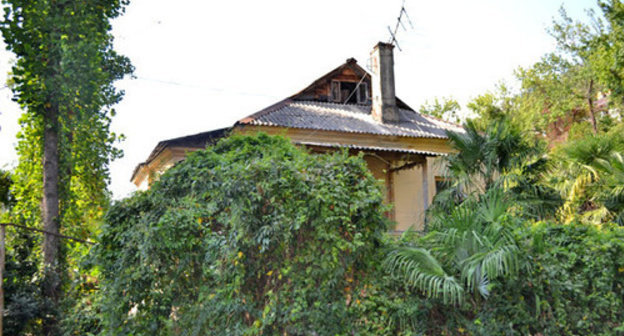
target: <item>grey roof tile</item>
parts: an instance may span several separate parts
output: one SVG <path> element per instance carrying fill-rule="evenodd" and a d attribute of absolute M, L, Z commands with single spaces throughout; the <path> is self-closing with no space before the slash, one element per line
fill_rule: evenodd
<path fill-rule="evenodd" d="M 284 101 L 258 113 L 242 120 L 238 123 L 245 124 L 321 130 L 355 133 L 362 133 L 395 136 L 401 136 L 423 138 L 447 138 L 446 131 L 463 131 L 460 126 L 423 115 L 409 109 L 399 109 L 400 118 L 399 122 L 389 123 L 377 122 L 371 117 L 371 105 L 341 104 L 312 101 L 300 101 L 288 99 Z"/>

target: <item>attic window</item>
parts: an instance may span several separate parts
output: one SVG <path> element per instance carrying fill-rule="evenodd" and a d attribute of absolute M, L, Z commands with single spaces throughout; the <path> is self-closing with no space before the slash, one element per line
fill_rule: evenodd
<path fill-rule="evenodd" d="M 330 97 L 330 101 L 339 103 L 358 104 L 363 104 L 367 102 L 369 98 L 368 86 L 366 82 L 361 82 L 358 87 L 358 82 L 353 82 L 339 81 L 333 80 L 331 83 Z M 353 92 L 356 90 L 357 88 L 357 92 Z"/>

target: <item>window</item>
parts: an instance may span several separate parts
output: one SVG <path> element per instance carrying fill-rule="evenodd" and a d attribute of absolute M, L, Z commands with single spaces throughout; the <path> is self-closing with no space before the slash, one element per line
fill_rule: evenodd
<path fill-rule="evenodd" d="M 358 104 L 363 104 L 368 102 L 369 96 L 368 87 L 367 83 L 363 82 L 362 81 L 358 86 L 358 82 L 337 81 L 335 80 L 331 82 L 330 95 L 330 101 L 339 103 Z"/>
<path fill-rule="evenodd" d="M 367 103 L 367 102 L 369 98 L 369 94 L 368 87 L 367 83 L 363 82 L 360 85 L 358 97 L 358 103 L 362 104 Z"/>
<path fill-rule="evenodd" d="M 340 87 L 340 82 L 338 81 L 332 81 L 331 84 L 331 101 L 336 102 L 341 102 Z"/>
<path fill-rule="evenodd" d="M 441 192 L 450 187 L 451 183 L 450 179 L 440 176 L 435 176 L 435 178 L 436 194 L 437 194 Z"/>

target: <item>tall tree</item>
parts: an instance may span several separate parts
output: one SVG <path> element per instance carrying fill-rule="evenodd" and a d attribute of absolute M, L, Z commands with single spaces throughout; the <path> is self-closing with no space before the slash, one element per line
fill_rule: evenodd
<path fill-rule="evenodd" d="M 572 127 L 587 119 L 594 134 L 609 128 L 616 108 L 621 111 L 624 94 L 622 89 L 624 82 L 624 57 L 621 52 L 624 47 L 624 4 L 619 0 L 597 1 L 602 13 L 589 12 L 588 23 L 572 19 L 562 7 L 560 17 L 553 22 L 550 32 L 556 41 L 558 51 L 545 55 L 539 62 L 528 68 L 518 68 L 516 76 L 522 85 L 517 101 L 517 108 L 525 127 L 556 141 L 565 140 Z"/>
<path fill-rule="evenodd" d="M 82 1 L 60 0 L 3 0 L 5 15 L 0 27 L 8 49 L 16 54 L 17 60 L 12 69 L 11 80 L 15 99 L 25 111 L 21 121 L 22 128 L 18 150 L 20 162 L 16 172 L 16 196 L 19 201 L 15 208 L 19 210 L 29 210 L 19 214 L 30 226 L 40 219 L 46 232 L 59 233 L 62 227 L 79 227 L 82 220 L 105 202 L 109 162 L 121 153 L 113 146 L 118 136 L 109 131 L 110 117 L 115 113 L 110 107 L 121 99 L 123 94 L 114 88 L 113 82 L 132 72 L 132 67 L 128 59 L 113 51 L 110 20 L 122 14 L 128 0 L 98 0 Z M 57 236 L 44 235 L 42 251 L 44 271 L 43 291 L 53 304 L 58 302 L 61 291 L 62 266 L 61 245 Z M 55 317 L 46 322 L 45 334 L 55 334 Z M 39 201 L 41 205 L 40 216 L 35 213 Z"/>

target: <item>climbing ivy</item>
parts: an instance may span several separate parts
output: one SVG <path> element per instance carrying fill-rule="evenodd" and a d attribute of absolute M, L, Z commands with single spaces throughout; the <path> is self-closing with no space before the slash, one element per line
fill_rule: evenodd
<path fill-rule="evenodd" d="M 127 58 L 116 53 L 113 49 L 110 20 L 121 15 L 128 0 L 104 0 L 82 1 L 60 0 L 2 0 L 4 14 L 0 22 L 0 29 L 8 50 L 15 54 L 16 61 L 11 70 L 9 81 L 15 100 L 23 110 L 17 148 L 19 163 L 14 172 L 13 194 L 16 201 L 11 213 L 12 221 L 85 239 L 94 233 L 109 201 L 109 194 L 106 189 L 110 179 L 108 169 L 109 163 L 122 154 L 115 146 L 120 137 L 110 130 L 110 122 L 115 113 L 112 106 L 121 100 L 123 93 L 115 89 L 113 82 L 132 72 L 133 68 Z M 44 262 L 43 282 L 44 296 L 52 302 L 51 308 L 57 307 L 67 275 L 66 271 L 84 251 L 83 247 L 58 241 L 54 236 L 49 235 L 42 238 L 44 245 L 41 253 L 38 248 L 30 250 L 26 258 L 40 264 L 42 253 Z M 43 320 L 45 334 L 56 334 L 56 312 L 48 311 L 44 315 L 50 317 Z M 17 239 L 10 244 L 21 244 Z"/>
<path fill-rule="evenodd" d="M 233 335 L 306 334 L 335 335 L 350 332 L 358 318 L 355 307 L 360 304 L 369 271 L 387 228 L 381 192 L 377 182 L 368 171 L 364 159 L 341 153 L 330 155 L 313 155 L 295 147 L 283 137 L 257 136 L 233 136 L 206 150 L 193 153 L 183 162 L 167 171 L 152 188 L 115 204 L 106 216 L 96 253 L 97 263 L 101 266 L 103 298 L 102 306 L 107 334 L 158 335 Z"/>

